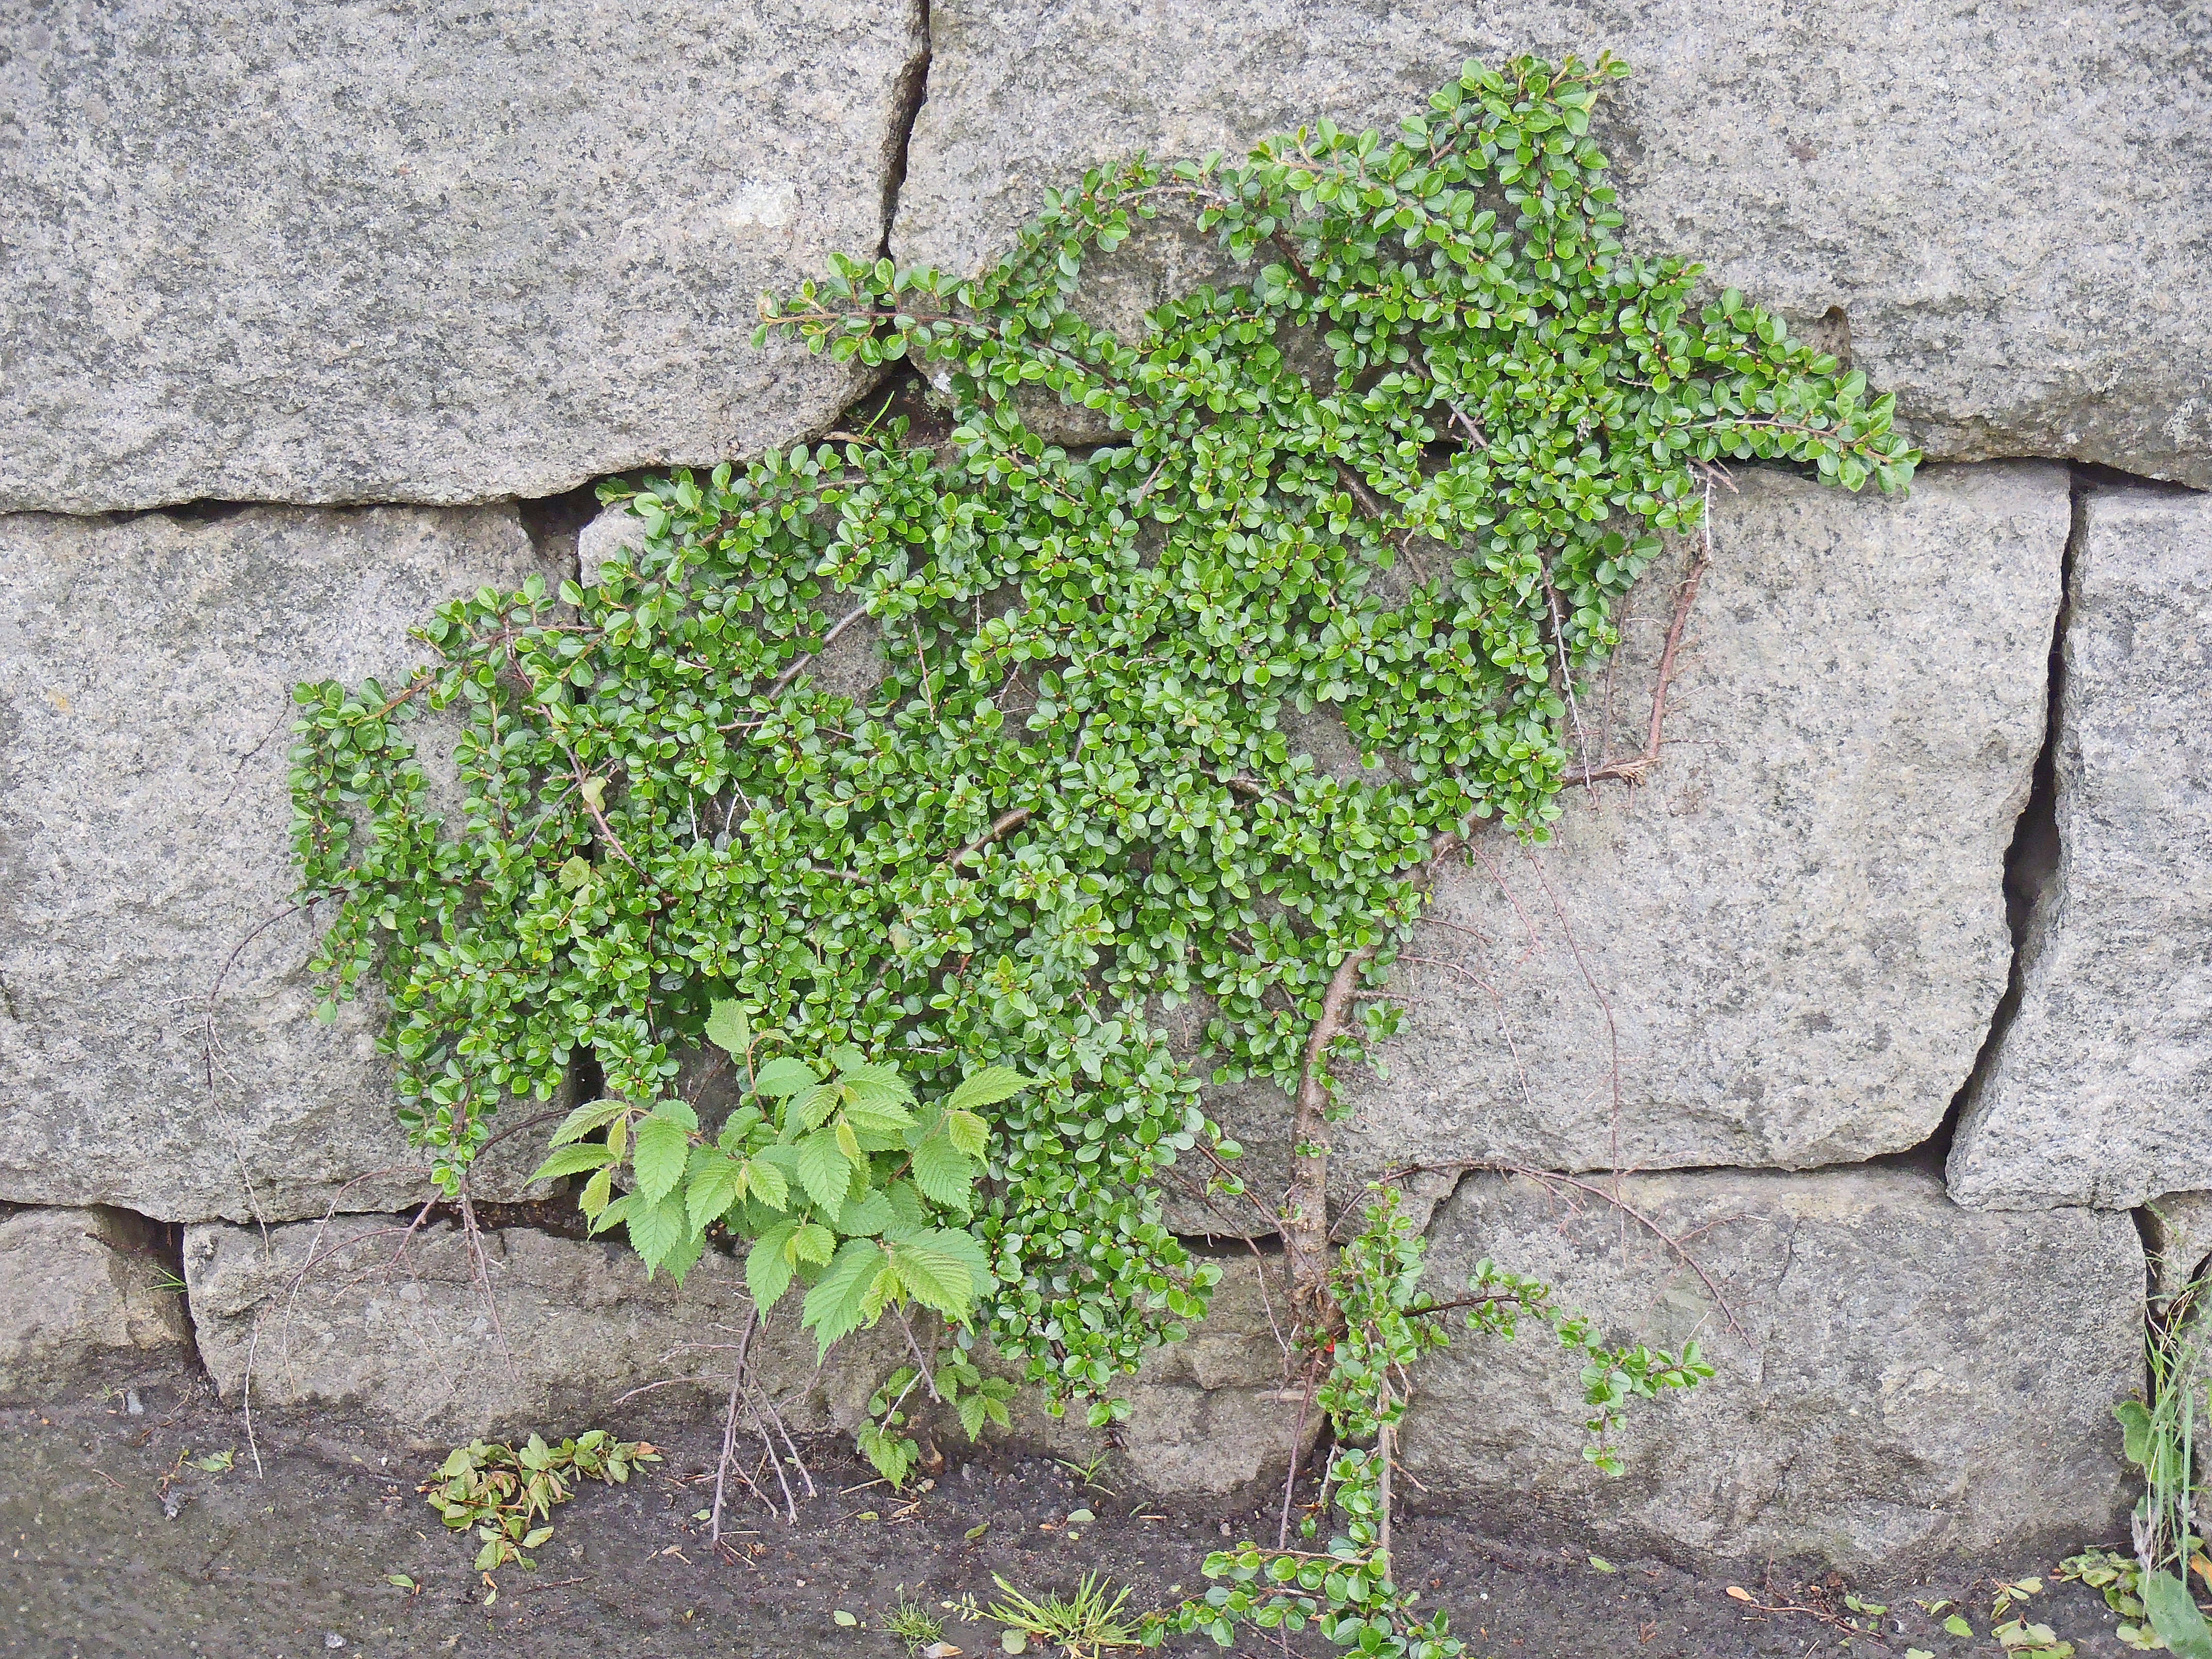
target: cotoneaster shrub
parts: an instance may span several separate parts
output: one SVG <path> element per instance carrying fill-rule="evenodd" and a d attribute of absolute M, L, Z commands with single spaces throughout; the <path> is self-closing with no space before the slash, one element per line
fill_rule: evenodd
<path fill-rule="evenodd" d="M 294 783 L 302 892 L 334 907 L 318 963 L 338 999 L 380 981 L 407 1125 L 454 1188 L 511 1097 L 549 1097 L 586 1054 L 605 1082 L 564 1137 L 601 1225 L 619 1219 L 647 1262 L 679 1272 L 716 1237 L 774 1254 L 803 1290 L 857 1261 L 839 1304 L 859 1323 L 911 1297 L 975 1327 L 1054 1398 L 1097 1395 L 1203 1311 L 1217 1269 L 1188 1255 L 1161 1219 L 1169 1171 L 1218 1182 L 1238 1152 L 1205 1114 L 1202 1081 L 1261 1077 L 1312 1103 L 1293 1170 L 1249 1174 L 1291 1243 L 1303 1334 L 1318 1342 L 1346 1318 L 1319 1209 L 1337 1073 L 1391 1035 L 1395 1007 L 1343 994 L 1381 981 L 1420 911 L 1431 868 L 1484 827 L 1540 841 L 1574 769 L 1566 691 L 1614 648 L 1613 610 L 1669 532 L 1699 529 L 1714 463 L 1756 458 L 1796 463 L 1844 487 L 1903 488 L 1919 458 L 1892 428 L 1893 403 L 1735 293 L 1705 294 L 1698 265 L 1626 252 L 1590 112 L 1618 63 L 1470 64 L 1391 137 L 1317 125 L 1231 158 L 1105 167 L 1054 193 L 1003 260 L 973 279 L 854 258 L 763 309 L 764 326 L 840 359 L 914 365 L 943 381 L 951 440 L 923 446 L 896 420 L 756 460 L 602 491 L 636 516 L 628 550 L 580 580 L 456 599 L 422 631 L 432 660 L 404 684 L 302 685 Z M 1218 236 L 1246 277 L 1163 304 L 1127 339 L 1085 319 L 1085 261 L 1163 216 Z M 738 1128 L 702 1123 L 673 1085 L 709 1036 L 733 1053 L 753 1101 Z M 440 818 L 406 723 L 422 708 L 458 710 L 464 812 Z M 811 653 L 856 627 L 875 640 L 882 678 L 856 696 L 817 678 Z M 1112 436 L 1085 453 L 1046 441 L 1024 411 L 1059 402 L 1103 416 Z M 1405 1270 L 1391 1328 L 1419 1346 L 1418 1250 L 1377 1224 L 1367 1254 Z M 1334 720 L 1371 769 L 1349 780 L 1321 770 L 1285 726 Z M 1206 1012 L 1201 1054 L 1171 1050 L 1163 1015 L 1191 1000 Z M 896 1267 L 927 1234 L 927 1294 Z"/>

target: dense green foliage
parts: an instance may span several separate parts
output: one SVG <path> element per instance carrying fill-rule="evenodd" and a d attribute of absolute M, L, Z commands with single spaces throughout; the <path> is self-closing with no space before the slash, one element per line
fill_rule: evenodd
<path fill-rule="evenodd" d="M 1235 162 L 1127 163 L 1055 197 L 1005 261 L 972 282 L 852 261 L 768 312 L 769 323 L 839 357 L 910 361 L 946 376 L 955 428 L 944 447 L 907 447 L 901 424 L 628 492 L 631 548 L 579 582 L 478 594 L 442 608 L 423 633 L 436 660 L 404 686 L 303 685 L 294 782 L 304 893 L 337 901 L 319 961 L 340 997 L 381 978 L 409 1127 L 456 1184 L 510 1097 L 550 1097 L 587 1051 L 617 1106 L 590 1129 L 664 1141 L 619 1212 L 647 1258 L 678 1266 L 703 1224 L 754 1239 L 796 1214 L 746 1193 L 693 1208 L 694 1158 L 736 1166 L 796 1137 L 767 1101 L 733 1144 L 669 1097 L 722 1002 L 795 1059 L 830 1055 L 848 1079 L 896 1061 L 903 1121 L 846 1160 L 881 1185 L 963 1077 L 1005 1066 L 1030 1082 L 983 1115 L 971 1232 L 988 1336 L 1055 1394 L 1095 1392 L 1202 1310 L 1217 1269 L 1188 1257 L 1160 1220 L 1160 1183 L 1178 1158 L 1234 1156 L 1200 1109 L 1200 1078 L 1254 1076 L 1294 1086 L 1331 972 L 1370 945 L 1378 982 L 1419 910 L 1431 855 L 1483 819 L 1540 839 L 1571 768 L 1566 689 L 1614 645 L 1611 611 L 1668 532 L 1699 524 L 1706 464 L 1724 457 L 1786 458 L 1845 485 L 1900 486 L 1917 459 L 1890 429 L 1891 406 L 1732 291 L 1699 304 L 1697 267 L 1624 253 L 1589 111 L 1618 64 L 1470 66 L 1395 139 L 1306 129 Z M 1164 213 L 1219 234 L 1249 281 L 1164 304 L 1127 341 L 1084 320 L 1085 262 Z M 404 722 L 423 708 L 458 711 L 461 810 L 441 818 Z M 1111 422 L 1109 442 L 1074 454 L 1032 430 L 1026 398 L 1079 404 Z M 835 631 L 863 623 L 881 678 L 836 690 L 811 659 Z M 1332 776 L 1291 733 L 1298 723 L 1338 723 L 1370 767 Z M 1318 1060 L 1338 1067 L 1389 1034 L 1392 1006 L 1371 1001 Z M 1194 998 L 1208 1014 L 1197 1060 L 1170 1053 L 1163 1015 Z M 807 1283 L 838 1269 L 810 1240 L 787 1263 Z M 934 1205 L 908 1220 L 957 1226 L 960 1206 Z"/>

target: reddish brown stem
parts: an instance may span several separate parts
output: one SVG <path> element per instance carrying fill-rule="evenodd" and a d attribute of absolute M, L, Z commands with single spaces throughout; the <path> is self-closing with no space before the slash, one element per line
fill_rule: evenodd
<path fill-rule="evenodd" d="M 1328 1285 L 1328 1172 L 1329 1168 L 1328 1049 L 1342 1032 L 1361 975 L 1380 946 L 1370 945 L 1349 953 L 1336 969 L 1324 993 L 1322 1006 L 1308 1037 L 1296 1098 L 1291 1176 L 1283 1232 L 1291 1285 L 1292 1304 L 1301 1327 L 1311 1336 L 1333 1328 L 1334 1310 Z"/>
<path fill-rule="evenodd" d="M 1639 783 L 1660 758 L 1668 696 L 1678 651 L 1698 586 L 1711 558 L 1709 536 L 1692 563 L 1680 589 L 1658 667 L 1644 752 L 1638 756 L 1569 772 L 1565 781 L 1588 785 L 1609 779 Z"/>

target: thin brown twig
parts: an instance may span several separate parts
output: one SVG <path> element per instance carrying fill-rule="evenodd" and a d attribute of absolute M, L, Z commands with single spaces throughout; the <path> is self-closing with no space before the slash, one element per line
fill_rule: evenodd
<path fill-rule="evenodd" d="M 505 1333 L 490 1279 L 489 1260 L 483 1243 L 482 1230 L 476 1218 L 466 1175 L 464 1171 L 459 1195 L 459 1207 L 465 1237 L 480 1287 L 483 1291 L 489 1319 L 510 1376 L 518 1384 L 521 1381 L 520 1368 Z"/>
<path fill-rule="evenodd" d="M 1608 779 L 1639 783 L 1661 757 L 1667 702 L 1678 652 L 1701 580 L 1713 556 L 1711 527 L 1711 495 L 1712 477 L 1709 473 L 1705 487 L 1706 507 L 1702 520 L 1699 549 L 1680 585 L 1657 670 L 1645 748 L 1642 754 L 1622 761 L 1603 762 L 1595 769 L 1585 765 L 1579 775 L 1570 774 L 1565 781 L 1589 785 Z"/>
<path fill-rule="evenodd" d="M 781 694 L 809 665 L 828 650 L 829 647 L 847 629 L 870 614 L 866 605 L 863 603 L 848 612 L 825 631 L 820 645 L 815 650 L 798 657 L 770 684 L 763 695 L 771 699 Z"/>
<path fill-rule="evenodd" d="M 1013 809 L 1000 816 L 987 830 L 942 861 L 945 867 L 956 866 L 965 860 L 967 857 L 1028 821 L 1034 810 L 1026 806 Z"/>
<path fill-rule="evenodd" d="M 1332 975 L 1306 1045 L 1296 1094 L 1290 1202 L 1282 1230 L 1291 1282 L 1292 1304 L 1306 1329 L 1316 1333 L 1327 1328 L 1330 1298 L 1327 1283 L 1327 1188 L 1330 1152 L 1327 1115 L 1329 1100 L 1326 1066 L 1328 1048 L 1341 1033 L 1360 975 L 1379 950 L 1379 941 L 1348 953 Z"/>
<path fill-rule="evenodd" d="M 1583 720 L 1574 687 L 1574 673 L 1565 636 L 1562 609 L 1547 562 L 1541 568 L 1542 584 L 1553 633 L 1554 645 L 1571 720 L 1577 738 L 1583 773 L 1590 771 L 1588 731 Z"/>
<path fill-rule="evenodd" d="M 570 761 L 579 795 L 611 850 L 644 879 L 649 879 L 630 855 L 610 825 L 600 805 L 593 799 L 587 786 L 596 779 L 583 768 L 574 750 L 565 741 L 556 740 Z"/>
<path fill-rule="evenodd" d="M 716 1470 L 714 1493 L 710 1520 L 710 1545 L 720 1546 L 721 1540 L 721 1521 L 724 1505 L 726 1476 L 733 1465 L 738 1407 L 745 1380 L 746 1352 L 759 1318 L 757 1307 L 749 1312 L 745 1325 L 741 1334 L 726 1417 L 725 1431 Z M 739 1476 L 765 1504 L 765 1500 L 757 1486 L 738 1469 Z"/>
<path fill-rule="evenodd" d="M 1285 1480 L 1279 1531 L 1279 1550 L 1286 1549 L 1295 1486 L 1302 1459 L 1306 1424 L 1317 1388 L 1321 1354 L 1317 1351 L 1307 1364 L 1305 1385 L 1291 1446 L 1289 1470 Z"/>

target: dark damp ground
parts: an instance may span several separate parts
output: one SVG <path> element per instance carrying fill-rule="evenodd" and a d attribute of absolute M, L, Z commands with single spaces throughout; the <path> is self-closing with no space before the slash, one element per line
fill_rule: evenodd
<path fill-rule="evenodd" d="M 795 1528 L 734 1497 L 726 1526 L 735 1559 L 718 1559 L 696 1515 L 710 1503 L 719 1434 L 714 1425 L 643 1411 L 606 1427 L 655 1442 L 667 1458 L 620 1489 L 591 1484 L 560 1510 L 534 1572 L 508 1567 L 494 1575 L 496 1595 L 471 1567 L 474 1544 L 447 1533 L 415 1489 L 436 1463 L 374 1425 L 337 1413 L 288 1418 L 257 1413 L 259 1474 L 239 1413 L 216 1402 L 200 1373 L 183 1370 L 138 1381 L 139 1416 L 119 1396 L 0 1413 L 0 1655 L 61 1658 L 307 1659 L 309 1656 L 732 1656 L 735 1659 L 901 1655 L 903 1645 L 876 1628 L 904 1595 L 945 1620 L 943 1639 L 972 1656 L 1002 1653 L 999 1626 L 959 1616 L 962 1599 L 994 1600 L 995 1574 L 1032 1593 L 1067 1590 L 1089 1569 L 1130 1587 L 1132 1610 L 1200 1588 L 1205 1552 L 1255 1528 L 1254 1510 L 1149 1505 L 1107 1468 L 1097 1491 L 1054 1462 L 992 1453 L 944 1465 L 928 1491 L 896 1498 L 836 1442 L 808 1449 L 820 1496 L 802 1503 Z M 1812 1583 L 1781 1572 L 1705 1577 L 1658 1564 L 1620 1560 L 1607 1572 L 1559 1540 L 1509 1548 L 1471 1540 L 1449 1520 L 1415 1517 L 1401 1527 L 1397 1556 L 1480 1659 L 1593 1659 L 1593 1656 L 1804 1656 L 1841 1652 L 1998 1656 L 1985 1616 L 1993 1578 L 2045 1574 L 2035 1612 L 2085 1658 L 2124 1654 L 2100 1598 L 2047 1580 L 2051 1561 L 2004 1562 L 1923 1585 Z M 1954 1638 L 1914 1602 L 1959 1598 L 1979 1635 Z M 1889 1607 L 1878 1638 L 1847 1627 L 1846 1593 Z M 236 1455 L 227 1473 L 179 1463 L 226 1449 Z M 1238 1650 L 1254 1659 L 1286 1650 L 1254 1634 Z M 1335 1652 L 1309 1631 L 1289 1653 Z M 1729 1595 L 1731 1583 L 1775 1610 L 1771 1612 Z M 1168 1651 L 1217 1653 L 1203 1638 Z"/>

